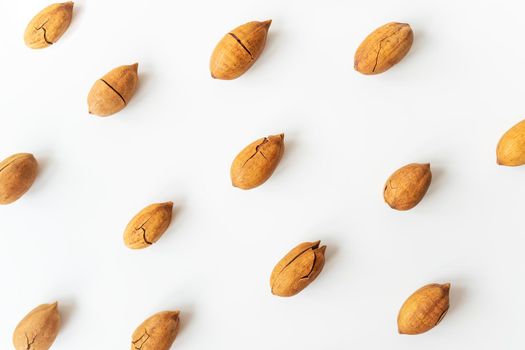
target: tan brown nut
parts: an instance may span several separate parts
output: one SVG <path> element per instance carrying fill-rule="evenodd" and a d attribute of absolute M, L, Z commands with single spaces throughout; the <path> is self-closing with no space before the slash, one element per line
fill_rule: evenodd
<path fill-rule="evenodd" d="M 124 232 L 124 242 L 126 246 L 132 249 L 139 249 L 147 247 L 158 241 L 167 229 L 171 221 L 173 204 L 172 202 L 167 202 L 163 203 L 158 203 L 147 206 L 134 216 L 128 224 Z"/>
<path fill-rule="evenodd" d="M 103 117 L 111 115 L 120 111 L 128 104 L 135 92 L 138 82 L 138 63 L 130 65 L 123 65 L 112 70 L 95 82 L 90 91 L 87 98 L 89 113 Z"/>
<path fill-rule="evenodd" d="M 242 25 L 234 29 L 223 37 L 213 51 L 210 61 L 210 69 L 212 77 L 218 79 L 229 80 L 237 78 L 246 72 L 255 62 L 259 57 L 265 46 L 268 30 L 272 20 L 268 20 L 263 22 L 253 21 Z"/>
<path fill-rule="evenodd" d="M 179 328 L 179 311 L 165 311 L 154 314 L 143 322 L 134 332 L 132 336 L 131 346 L 130 350 L 169 350 L 176 338 Z"/>
<path fill-rule="evenodd" d="M 398 330 L 400 334 L 408 334 L 413 335 L 423 333 L 433 328 L 442 320 L 449 308 L 449 297 L 450 283 L 444 284 L 429 284 L 419 289 L 410 296 L 404 303 L 399 312 L 397 321 L 398 325 Z"/>
<path fill-rule="evenodd" d="M 432 177 L 430 169 L 430 164 L 422 164 L 412 163 L 400 168 L 389 177 L 384 187 L 384 201 L 392 208 L 398 210 L 408 210 L 414 207 L 420 202 L 426 193 L 430 185 Z"/>
<path fill-rule="evenodd" d="M 501 138 L 497 146 L 497 162 L 499 165 L 510 166 L 519 166 L 525 164 L 525 119 L 508 130 Z"/>
<path fill-rule="evenodd" d="M 60 325 L 60 316 L 58 310 L 57 304 L 56 302 L 52 304 L 43 304 L 37 307 L 27 314 L 18 324 L 13 334 L 13 344 L 16 350 L 46 350 L 51 347 L 59 331 Z"/>
<path fill-rule="evenodd" d="M 354 59 L 354 67 L 356 71 L 367 75 L 378 74 L 387 70 L 402 60 L 411 48 L 413 41 L 413 33 L 409 24 L 403 23 L 391 22 L 380 27 L 375 30 L 365 38 L 356 51 Z"/>
<path fill-rule="evenodd" d="M 242 150 L 235 158 L 231 166 L 230 171 L 232 186 L 247 190 L 259 186 L 269 179 L 278 165 L 284 152 L 284 134 L 279 134 L 266 137 L 256 140 Z"/>
<path fill-rule="evenodd" d="M 294 248 L 279 261 L 273 270 L 270 279 L 271 292 L 275 295 L 285 297 L 296 295 L 313 282 L 323 269 L 325 259 L 324 255 L 327 246 L 320 246 L 320 241 L 315 242 L 308 242 L 302 243 Z"/>
<path fill-rule="evenodd" d="M 24 40 L 26 45 L 31 48 L 36 49 L 44 48 L 49 46 L 56 42 L 64 33 L 69 27 L 72 17 L 74 2 L 65 2 L 63 3 L 55 3 L 45 8 L 41 11 L 31 20 L 26 28 L 24 35 Z"/>
<path fill-rule="evenodd" d="M 38 172 L 38 165 L 34 155 L 27 153 L 19 153 L 11 156 L 0 162 L 0 204 L 8 204 L 13 202 L 20 198 L 23 194 L 27 192 L 34 182 Z"/>

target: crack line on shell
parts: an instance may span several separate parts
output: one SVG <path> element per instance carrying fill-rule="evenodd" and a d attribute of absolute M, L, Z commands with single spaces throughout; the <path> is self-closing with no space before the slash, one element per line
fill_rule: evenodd
<path fill-rule="evenodd" d="M 152 245 L 153 243 L 148 241 L 146 238 L 146 230 L 143 226 L 151 219 L 151 215 L 140 227 L 136 228 L 136 230 L 142 230 L 143 232 L 143 239 L 146 244 Z"/>
<path fill-rule="evenodd" d="M 135 346 L 135 349 L 137 350 L 141 350 L 145 343 L 149 340 L 150 336 L 147 331 L 147 329 L 144 330 L 145 333 L 139 338 L 135 341 L 132 341 L 132 344 L 135 345 L 145 336 L 147 336 L 147 337 L 142 343 L 140 346 L 140 347 Z"/>
<path fill-rule="evenodd" d="M 243 168 L 257 153 L 261 153 L 262 156 L 267 160 L 268 160 L 261 151 L 259 151 L 260 146 L 261 146 L 269 141 L 269 140 L 266 136 L 263 141 L 259 144 L 256 146 L 254 154 L 247 159 L 244 163 L 241 168 Z"/>
<path fill-rule="evenodd" d="M 34 336 L 31 342 L 29 340 L 29 336 L 28 338 L 27 333 L 24 333 L 24 334 L 26 338 L 27 346 L 26 350 L 30 350 L 36 339 L 37 335 Z"/>
<path fill-rule="evenodd" d="M 310 276 L 314 269 L 316 263 L 317 257 L 315 253 L 315 249 L 313 252 L 314 253 L 314 257 L 310 271 L 304 276 L 300 278 L 302 279 L 300 280 L 305 279 L 309 279 Z"/>
<path fill-rule="evenodd" d="M 315 265 L 316 258 L 315 254 L 315 250 L 319 248 L 320 242 L 319 243 L 313 246 L 308 247 L 301 252 L 295 257 L 287 264 L 281 269 L 277 275 L 277 277 L 293 262 L 310 249 L 312 249 L 314 254 L 314 260 L 310 271 L 307 276 L 300 278 L 303 279 L 309 276 L 313 270 L 313 269 Z M 272 287 L 272 294 L 273 292 L 273 285 Z"/>
<path fill-rule="evenodd" d="M 319 244 L 321 243 L 319 243 L 316 245 L 307 247 L 296 256 L 278 272 L 280 273 L 293 262 L 297 259 L 307 251 L 311 249 L 313 250 L 319 248 Z M 315 258 L 315 254 L 314 252 L 314 256 Z"/>
<path fill-rule="evenodd" d="M 433 299 L 428 296 L 425 296 L 425 299 L 430 300 L 431 304 L 431 306 L 427 309 L 432 311 L 436 309 L 441 300 L 441 298 L 436 300 L 431 300 Z M 449 307 L 447 307 L 441 314 L 437 321 L 436 322 L 433 326 L 436 326 L 442 319 L 445 315 L 448 310 Z M 430 311 L 425 314 L 425 316 L 426 316 L 432 312 Z"/>
<path fill-rule="evenodd" d="M 387 186 L 391 188 L 389 189 L 396 190 L 398 189 L 398 187 L 393 187 L 391 180 L 389 180 L 389 185 Z"/>
<path fill-rule="evenodd" d="M 146 232 L 145 228 L 141 227 L 138 229 L 141 229 L 143 232 L 142 237 L 143 235 L 143 240 L 146 244 L 151 245 L 154 243 L 148 241 L 146 237 Z"/>
<path fill-rule="evenodd" d="M 384 41 L 397 34 L 401 29 L 402 28 L 399 28 L 396 30 L 391 34 L 380 40 L 379 45 L 379 47 L 376 56 L 375 64 L 373 68 L 372 72 L 375 72 L 375 70 L 378 64 L 379 56 L 382 46 L 383 41 Z"/>
<path fill-rule="evenodd" d="M 103 79 L 100 79 L 100 81 L 102 81 L 104 83 L 119 96 L 124 103 L 126 106 L 127 104 L 125 100 L 121 94 L 107 82 Z"/>
<path fill-rule="evenodd" d="M 449 307 L 447 306 L 445 310 L 442 312 L 435 325 L 438 325 L 442 320 L 444 318 L 448 311 Z"/>
<path fill-rule="evenodd" d="M 47 37 L 47 33 L 45 28 L 43 27 L 39 29 L 43 30 L 43 35 L 44 39 L 47 44 L 52 45 L 53 43 L 48 40 Z"/>
<path fill-rule="evenodd" d="M 372 72 L 375 72 L 375 70 L 377 66 L 379 58 L 379 55 L 381 51 L 381 47 L 384 40 L 386 40 L 386 38 L 382 39 L 379 43 L 379 47 L 376 55 L 375 64 L 372 70 Z"/>
<path fill-rule="evenodd" d="M 248 49 L 236 35 L 232 33 L 229 33 L 243 48 L 250 56 L 251 58 L 251 60 L 253 60 L 253 56 L 251 52 Z"/>
<path fill-rule="evenodd" d="M 50 45 L 54 44 L 52 43 L 54 42 L 50 42 L 47 38 L 47 32 L 45 27 L 44 26 L 49 20 L 49 19 L 45 21 L 40 27 L 34 29 L 37 30 L 43 30 L 43 37 L 46 43 Z"/>
<path fill-rule="evenodd" d="M 12 160 L 4 166 L 5 167 L 0 168 L 0 172 L 7 168 L 7 167 L 16 161 L 17 160 L 16 158 Z"/>

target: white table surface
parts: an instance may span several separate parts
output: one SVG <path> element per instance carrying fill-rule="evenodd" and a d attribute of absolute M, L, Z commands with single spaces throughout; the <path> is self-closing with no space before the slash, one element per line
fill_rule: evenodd
<path fill-rule="evenodd" d="M 525 47 L 523 43 L 523 3 L 519 1 L 336 1 L 262 0 L 180 1 L 78 0 L 71 27 L 56 45 L 36 52 L 24 46 L 22 36 L 29 19 L 49 2 L 35 1 L 1 1 L 0 159 L 17 152 L 33 152 L 42 169 L 32 189 L 15 204 L 0 207 L 1 236 L 0 349 L 11 349 L 11 334 L 18 321 L 37 304 L 58 300 L 64 323 L 52 350 L 128 349 L 132 331 L 147 317 L 160 310 L 181 309 L 182 329 L 172 349 L 302 349 L 522 349 L 525 341 L 523 314 L 525 299 L 523 204 L 525 193 L 525 168 L 506 168 L 495 165 L 495 148 L 501 134 L 524 117 Z M 223 35 L 244 21 L 273 19 L 266 50 L 250 71 L 235 81 L 213 81 L 208 70 L 209 55 Z M 361 40 L 375 28 L 389 21 L 410 22 L 416 37 L 411 51 L 399 65 L 379 76 L 362 76 L 353 70 L 353 55 Z M 328 246 L 326 266 L 317 280 L 294 298 L 279 298 L 270 294 L 268 279 L 273 266 L 294 244 L 319 239 Z M 250 192 L 231 187 L 228 168 L 237 152 L 258 137 L 285 132 L 287 148 L 282 163 L 269 182 Z M 430 282 L 452 282 L 450 312 L 438 327 L 420 336 L 398 336 L 395 321 L 400 305 L 414 290 Z M 87 115 L 86 96 L 93 82 L 115 66 L 139 62 L 140 87 L 125 111 L 104 119 Z M 406 213 L 393 211 L 382 201 L 382 185 L 393 171 L 409 162 L 431 162 L 434 178 L 428 194 L 416 208 Z M 122 241 L 122 232 L 130 218 L 147 204 L 172 200 L 177 212 L 168 231 L 156 245 L 141 251 L 127 250 Z"/>

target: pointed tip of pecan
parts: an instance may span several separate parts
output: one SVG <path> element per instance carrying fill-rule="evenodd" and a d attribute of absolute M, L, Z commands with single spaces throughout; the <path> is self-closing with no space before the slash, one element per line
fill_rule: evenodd
<path fill-rule="evenodd" d="M 272 22 L 272 21 L 270 18 L 269 20 L 263 21 L 262 24 L 267 30 L 270 26 Z"/>

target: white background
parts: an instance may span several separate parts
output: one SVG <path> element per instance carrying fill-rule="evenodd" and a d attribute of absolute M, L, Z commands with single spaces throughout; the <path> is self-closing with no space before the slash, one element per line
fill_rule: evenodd
<path fill-rule="evenodd" d="M 267 0 L 175 1 L 83 0 L 76 3 L 72 25 L 58 43 L 44 50 L 28 50 L 22 39 L 26 24 L 48 1 L 1 1 L 0 159 L 18 152 L 32 152 L 41 164 L 40 173 L 32 189 L 15 204 L 0 207 L 1 236 L 0 349 L 11 349 L 11 333 L 20 319 L 36 305 L 58 300 L 64 323 L 53 350 L 127 349 L 133 330 L 153 312 L 180 308 L 182 325 L 174 349 L 522 349 L 525 339 L 523 315 L 525 297 L 523 208 L 525 169 L 497 167 L 494 152 L 501 134 L 524 117 L 525 50 L 523 44 L 523 6 L 521 1 L 334 1 Z M 250 20 L 269 20 L 273 19 L 265 52 L 248 73 L 234 81 L 212 80 L 208 68 L 209 57 L 216 43 L 231 29 Z M 353 55 L 361 40 L 375 28 L 389 21 L 409 22 L 416 34 L 412 50 L 400 64 L 380 76 L 363 76 L 353 70 Z M 319 239 L 328 246 L 326 266 L 317 280 L 295 298 L 271 296 L 268 279 L 276 262 L 297 243 Z M 285 132 L 286 155 L 271 179 L 259 188 L 244 192 L 230 186 L 229 167 L 237 152 L 258 137 Z M 398 336 L 395 321 L 400 305 L 414 290 L 430 282 L 452 282 L 450 311 L 440 325 L 422 336 Z M 140 88 L 125 110 L 107 119 L 87 115 L 86 97 L 94 81 L 116 66 L 139 62 Z M 414 209 L 405 213 L 392 210 L 382 200 L 383 183 L 392 172 L 409 162 L 430 162 L 434 178 L 426 198 Z M 123 230 L 130 218 L 147 204 L 173 200 L 177 212 L 169 229 L 156 245 L 141 251 L 127 250 L 122 241 Z"/>

